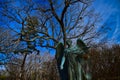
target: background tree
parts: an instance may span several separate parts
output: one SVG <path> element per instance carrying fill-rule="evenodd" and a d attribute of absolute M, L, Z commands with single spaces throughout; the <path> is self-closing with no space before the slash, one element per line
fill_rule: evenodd
<path fill-rule="evenodd" d="M 21 3 L 18 1 L 11 0 L 7 1 L 8 0 L 1 2 L 1 15 L 8 20 L 7 26 L 10 28 L 12 28 L 16 33 L 17 37 L 16 41 L 18 41 L 18 40 L 26 43 L 27 47 L 27 48 L 36 50 L 35 46 L 46 47 L 47 47 L 55 49 L 55 46 L 59 41 L 64 42 L 64 46 L 66 46 L 66 40 L 68 39 L 72 39 L 81 38 L 87 42 L 91 42 L 94 39 L 100 35 L 100 30 L 98 33 L 98 25 L 97 25 L 100 19 L 99 14 L 94 12 L 94 11 L 90 6 L 92 2 L 91 0 L 66 0 L 62 1 L 50 0 L 42 0 L 38 1 L 26 0 Z M 13 3 L 17 4 L 19 5 L 12 5 Z M 12 25 L 13 22 L 16 25 Z M 34 49 L 33 47 L 34 45 Z"/>
<path fill-rule="evenodd" d="M 18 70 L 19 74 L 15 74 L 15 76 L 20 77 L 21 80 L 25 80 L 27 78 L 32 79 L 30 80 L 37 78 L 41 78 L 41 75 L 35 75 L 39 73 L 37 71 L 41 72 L 43 78 L 47 79 L 46 80 L 50 78 L 50 73 L 46 73 L 46 71 L 54 71 L 56 65 L 52 63 L 55 63 L 55 61 L 52 62 L 52 59 L 49 61 L 44 62 L 42 65 L 42 71 L 38 68 L 39 66 L 38 60 L 33 57 L 38 56 L 42 56 L 38 53 L 45 47 L 46 50 L 50 49 L 55 50 L 56 47 L 55 47 L 58 42 L 62 42 L 64 43 L 64 47 L 66 47 L 66 39 L 70 39 L 74 41 L 75 39 L 80 38 L 84 40 L 89 45 L 97 40 L 99 40 L 102 35 L 103 34 L 107 33 L 107 29 L 99 24 L 101 20 L 101 16 L 97 13 L 91 8 L 92 2 L 92 0 L 41 0 L 3 0 L 5 1 L 0 1 L 0 20 L 1 20 L 0 24 L 6 28 L 1 28 L 0 31 L 0 53 L 9 53 L 10 55 L 13 53 L 17 53 L 16 55 L 20 57 L 16 61 L 16 58 L 11 59 L 11 63 L 6 65 L 6 69 L 8 69 L 8 72 L 12 72 L 16 70 Z M 29 61 L 28 57 L 29 58 L 31 54 L 35 54 L 30 59 Z M 20 65 L 13 65 L 12 62 L 18 63 Z M 14 70 L 10 68 L 15 67 Z M 37 64 L 32 63 L 35 61 L 36 63 Z M 8 27 L 10 29 L 7 31 Z M 21 56 L 23 57 L 21 59 L 20 55 Z M 56 74 L 57 73 L 56 71 L 58 70 L 55 70 Z M 34 66 L 35 64 L 37 68 Z M 48 68 L 46 67 L 51 66 Z M 11 55 L 10 58 L 12 58 Z M 55 78 L 58 79 L 58 77 Z M 53 76 L 52 79 L 53 80 Z"/>

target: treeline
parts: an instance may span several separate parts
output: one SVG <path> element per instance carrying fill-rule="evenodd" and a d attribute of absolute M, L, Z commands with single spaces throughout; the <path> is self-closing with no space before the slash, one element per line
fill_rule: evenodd
<path fill-rule="evenodd" d="M 104 47 L 96 49 L 95 47 L 95 49 L 91 49 L 90 51 L 91 59 L 91 71 L 93 79 L 91 80 L 120 80 L 120 45 L 112 45 L 114 46 L 110 47 L 109 48 L 104 46 Z"/>
<path fill-rule="evenodd" d="M 15 55 L 5 64 L 4 63 L 5 68 L 6 69 L 2 70 L 1 69 L 0 80 L 33 80 L 60 80 L 59 75 L 57 68 L 55 59 L 48 53 L 43 54 L 45 55 L 39 55 L 35 53 L 34 54 L 30 54 L 27 58 L 26 62 L 25 63 L 24 71 L 21 72 L 21 64 L 23 59 L 23 55 L 19 54 Z M 92 76 L 92 80 L 120 80 L 120 45 L 114 45 L 110 47 L 104 46 L 95 48 L 91 48 L 89 51 L 90 60 L 89 67 L 90 68 L 85 68 L 86 66 L 83 65 L 83 66 L 86 72 L 90 72 Z M 23 74 L 24 72 L 24 78 L 21 79 L 21 74 Z M 17 56 L 22 56 L 20 57 L 15 57 Z"/>

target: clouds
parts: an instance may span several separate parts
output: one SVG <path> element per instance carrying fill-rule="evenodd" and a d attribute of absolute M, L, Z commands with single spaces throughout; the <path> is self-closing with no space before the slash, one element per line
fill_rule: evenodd
<path fill-rule="evenodd" d="M 112 40 L 115 40 L 115 42 L 119 42 L 119 39 L 118 39 L 120 35 L 120 9 L 119 11 L 120 5 L 120 0 L 96 0 L 93 4 L 94 9 L 95 7 L 96 12 L 100 12 L 103 18 L 103 20 L 101 24 L 102 25 L 103 24 L 107 24 L 107 26 L 111 29 L 105 37 L 107 37 Z"/>

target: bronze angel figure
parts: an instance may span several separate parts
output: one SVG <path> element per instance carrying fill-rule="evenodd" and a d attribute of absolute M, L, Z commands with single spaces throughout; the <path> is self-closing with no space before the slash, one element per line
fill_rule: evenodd
<path fill-rule="evenodd" d="M 72 42 L 71 40 L 67 40 L 67 48 L 64 48 L 63 44 L 62 43 L 58 43 L 57 47 L 56 48 L 56 56 L 57 64 L 60 75 L 61 80 L 91 80 L 91 76 L 90 75 L 86 75 L 83 69 L 82 68 L 81 63 L 84 62 L 83 57 L 84 54 L 87 54 L 88 50 L 89 49 L 81 39 L 77 39 L 76 46 L 72 46 Z"/>

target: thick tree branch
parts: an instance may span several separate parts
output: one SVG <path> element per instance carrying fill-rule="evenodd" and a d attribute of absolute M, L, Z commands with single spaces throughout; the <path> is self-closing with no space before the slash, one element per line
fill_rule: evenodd
<path fill-rule="evenodd" d="M 64 24 L 59 18 L 55 11 L 54 6 L 53 8 L 53 4 L 51 0 L 49 0 L 50 5 L 51 7 L 52 13 L 55 17 L 56 19 L 59 23 L 61 27 L 63 35 L 64 47 L 66 47 L 66 33 L 65 29 Z M 67 6 L 63 11 L 62 15 L 63 13 L 63 17 L 66 10 L 67 10 Z M 64 18 L 62 17 L 61 17 L 62 19 Z"/>

